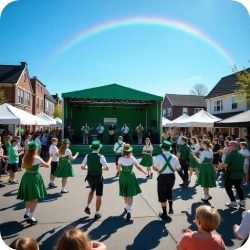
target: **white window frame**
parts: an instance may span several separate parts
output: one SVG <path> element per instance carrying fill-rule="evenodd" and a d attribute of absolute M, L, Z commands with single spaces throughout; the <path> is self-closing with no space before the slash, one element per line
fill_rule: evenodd
<path fill-rule="evenodd" d="M 167 108 L 167 117 L 171 117 L 172 115 L 172 108 L 170 107 L 171 108 Z"/>
<path fill-rule="evenodd" d="M 166 109 L 163 109 L 163 116 L 166 115 Z"/>
<path fill-rule="evenodd" d="M 203 108 L 194 108 L 194 114 L 197 113 L 201 110 L 203 110 Z"/>
<path fill-rule="evenodd" d="M 24 102 L 24 90 L 19 88 L 18 89 L 18 103 L 23 104 Z"/>
<path fill-rule="evenodd" d="M 238 109 L 238 97 L 233 97 L 231 98 L 232 106 L 232 110 Z M 234 105 L 235 105 L 235 106 L 234 107 Z"/>
<path fill-rule="evenodd" d="M 215 101 L 214 102 L 214 112 L 219 112 L 223 110 L 223 101 L 221 100 L 217 100 Z"/>
<path fill-rule="evenodd" d="M 26 93 L 25 105 L 30 106 L 31 102 L 31 93 L 27 92 Z"/>
<path fill-rule="evenodd" d="M 184 113 L 188 115 L 188 107 L 183 107 L 182 110 L 182 114 L 184 114 Z M 186 110 L 186 111 L 185 112 L 185 110 Z"/>

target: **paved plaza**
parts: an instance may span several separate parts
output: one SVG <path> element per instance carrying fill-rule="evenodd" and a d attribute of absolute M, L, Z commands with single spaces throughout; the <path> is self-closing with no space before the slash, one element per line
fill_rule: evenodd
<path fill-rule="evenodd" d="M 169 220 L 165 221 L 159 218 L 158 213 L 162 211 L 158 202 L 156 189 L 157 181 L 156 182 L 157 174 L 154 173 L 153 179 L 147 180 L 141 172 L 134 170 L 143 193 L 134 197 L 134 201 L 132 209 L 132 217 L 130 221 L 124 219 L 125 214 L 123 199 L 119 195 L 119 185 L 118 178 L 114 177 L 116 172 L 114 163 L 115 157 L 110 155 L 107 159 L 110 169 L 108 172 L 104 172 L 105 183 L 104 190 L 103 203 L 101 207 L 102 218 L 97 221 L 93 220 L 95 209 L 95 202 L 91 206 L 91 210 L 92 214 L 89 216 L 84 213 L 87 197 L 89 191 L 87 182 L 83 182 L 86 176 L 86 171 L 80 170 L 80 164 L 84 158 L 80 157 L 74 161 L 75 177 L 68 179 L 67 189 L 70 193 L 63 195 L 60 194 L 60 179 L 56 179 L 57 189 L 48 189 L 48 196 L 39 203 L 35 212 L 35 217 L 39 220 L 38 224 L 34 226 L 29 226 L 23 218 L 24 212 L 24 203 L 16 199 L 18 188 L 19 185 L 6 185 L 6 187 L 0 189 L 1 201 L 0 206 L 1 234 L 6 244 L 10 244 L 16 237 L 29 236 L 37 239 L 41 250 L 48 250 L 53 249 L 59 236 L 68 228 L 76 227 L 85 231 L 91 239 L 104 242 L 109 250 L 140 250 L 155 249 L 159 250 L 172 249 L 176 249 L 176 244 L 181 237 L 184 229 L 189 228 L 196 231 L 194 220 L 194 212 L 197 206 L 202 204 L 201 199 L 203 196 L 202 188 L 194 186 L 196 176 L 193 176 L 191 184 L 188 188 L 178 188 L 181 181 L 180 177 L 176 173 L 176 183 L 174 189 L 174 213 Z M 235 239 L 232 228 L 235 223 L 240 224 L 242 218 L 246 210 L 242 209 L 234 210 L 225 207 L 224 203 L 229 201 L 223 186 L 222 176 L 217 175 L 217 188 L 213 188 L 210 193 L 213 198 L 211 201 L 211 205 L 217 208 L 222 218 L 221 224 L 217 231 L 222 237 L 228 249 L 236 249 L 240 246 L 240 242 Z M 41 172 L 46 186 L 48 185 L 50 169 L 41 168 Z M 246 209 L 250 208 L 250 187 L 244 187 L 244 191 L 247 201 L 247 205 Z M 24 171 L 17 173 L 17 179 L 20 181 Z M 3 176 L 3 180 L 7 180 L 7 176 Z"/>

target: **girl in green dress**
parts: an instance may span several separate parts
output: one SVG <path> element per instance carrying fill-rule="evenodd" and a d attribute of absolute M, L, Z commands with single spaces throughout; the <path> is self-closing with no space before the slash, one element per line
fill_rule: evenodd
<path fill-rule="evenodd" d="M 149 138 L 146 138 L 145 142 L 145 146 L 143 148 L 142 154 L 144 154 L 144 155 L 140 163 L 143 167 L 147 167 L 148 175 L 145 177 L 153 179 L 152 178 L 153 176 L 153 171 L 152 173 L 151 168 L 153 165 L 153 156 L 152 158 L 153 147 Z"/>
<path fill-rule="evenodd" d="M 193 156 L 191 155 L 190 159 L 189 170 L 189 181 L 191 181 L 191 176 L 192 178 L 193 171 L 195 171 L 197 180 L 196 181 L 196 186 L 198 183 L 199 167 L 199 163 L 195 160 Z M 194 152 L 196 157 L 199 158 L 199 151 L 200 147 L 198 141 L 196 137 L 192 137 L 191 140 L 192 145 L 191 146 L 191 152 Z"/>
<path fill-rule="evenodd" d="M 26 211 L 23 219 L 27 219 L 27 223 L 33 225 L 39 223 L 34 217 L 34 212 L 37 205 L 38 199 L 44 198 L 47 194 L 43 180 L 41 175 L 39 171 L 40 166 L 48 168 L 51 164 L 52 154 L 48 159 L 47 163 L 42 160 L 38 155 L 39 144 L 35 142 L 31 142 L 28 146 L 28 150 L 23 159 L 23 162 L 21 167 L 27 169 L 23 176 L 18 190 L 17 199 L 25 200 L 26 206 Z"/>
<path fill-rule="evenodd" d="M 204 188 L 203 189 L 204 193 L 204 198 L 200 199 L 207 204 L 211 198 L 212 200 L 212 198 L 209 193 L 209 188 L 211 188 L 216 187 L 216 183 L 214 177 L 214 170 L 212 162 L 213 158 L 213 154 L 212 147 L 210 140 L 207 139 L 202 142 L 202 148 L 204 149 L 201 153 L 199 159 L 196 157 L 194 152 L 191 152 L 191 154 L 194 158 L 200 165 L 199 177 L 198 178 L 198 185 L 199 185 Z"/>
<path fill-rule="evenodd" d="M 79 154 L 79 152 L 76 153 L 75 156 L 72 156 L 71 150 L 68 148 L 70 144 L 70 142 L 68 139 L 64 139 L 60 148 L 59 147 L 58 156 L 60 157 L 59 160 L 59 164 L 54 174 L 55 177 L 62 178 L 62 185 L 61 194 L 64 194 L 70 192 L 65 189 L 67 182 L 67 178 L 69 177 L 73 177 L 74 175 L 74 171 L 72 167 L 71 161 L 75 160 Z"/>
<path fill-rule="evenodd" d="M 137 161 L 133 155 L 132 156 L 132 152 L 133 148 L 129 145 L 131 144 L 125 144 L 123 150 L 123 156 L 119 158 L 118 162 L 118 166 L 120 170 L 119 181 L 119 195 L 123 197 L 124 197 L 125 206 L 125 210 L 127 213 L 126 218 L 128 221 L 131 217 L 131 209 L 133 201 L 133 196 L 137 195 L 137 194 L 141 193 L 141 190 L 138 183 L 134 173 L 133 170 L 133 166 L 134 166 L 140 171 L 145 174 L 147 174 L 148 173 L 144 171 L 138 166 Z"/>

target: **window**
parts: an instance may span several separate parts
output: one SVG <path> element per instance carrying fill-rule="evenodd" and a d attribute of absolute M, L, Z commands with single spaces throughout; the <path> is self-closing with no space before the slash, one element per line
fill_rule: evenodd
<path fill-rule="evenodd" d="M 188 108 L 187 107 L 183 107 L 183 112 L 181 113 L 185 114 L 188 114 Z"/>
<path fill-rule="evenodd" d="M 167 108 L 167 117 L 171 117 L 172 115 L 172 108 Z"/>
<path fill-rule="evenodd" d="M 40 109 L 41 110 L 43 110 L 43 100 L 41 100 Z"/>
<path fill-rule="evenodd" d="M 166 109 L 163 109 L 163 116 L 166 115 Z"/>
<path fill-rule="evenodd" d="M 18 88 L 18 103 L 19 103 L 23 104 L 24 102 L 24 91 L 22 89 Z"/>
<path fill-rule="evenodd" d="M 30 100 L 31 94 L 27 92 L 26 93 L 26 105 L 29 106 L 30 106 Z"/>
<path fill-rule="evenodd" d="M 236 97 L 232 97 L 232 109 L 237 109 L 238 108 L 238 104 L 237 106 L 238 102 L 238 98 Z"/>
<path fill-rule="evenodd" d="M 203 108 L 194 108 L 194 113 L 196 113 L 200 111 L 201 110 L 203 110 Z"/>
<path fill-rule="evenodd" d="M 36 109 L 39 109 L 39 99 L 40 98 L 36 97 Z"/>
<path fill-rule="evenodd" d="M 222 100 L 217 100 L 219 101 L 214 101 L 214 110 L 215 112 L 220 111 L 224 110 L 223 109 L 223 107 Z"/>
<path fill-rule="evenodd" d="M 47 101 L 45 101 L 45 112 L 46 114 L 49 110 L 49 102 Z"/>

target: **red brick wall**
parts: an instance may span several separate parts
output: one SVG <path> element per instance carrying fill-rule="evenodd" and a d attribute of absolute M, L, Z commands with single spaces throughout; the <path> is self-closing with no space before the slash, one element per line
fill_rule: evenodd
<path fill-rule="evenodd" d="M 33 100 L 33 113 L 34 115 L 38 114 L 42 112 L 44 112 L 44 87 L 36 78 L 32 78 L 31 81 L 31 82 L 33 89 L 34 93 Z M 39 99 L 39 108 L 37 108 L 36 102 L 37 96 Z M 43 106 L 41 106 L 41 100 L 43 100 Z M 41 93 L 41 89 L 42 87 L 42 91 Z"/>

